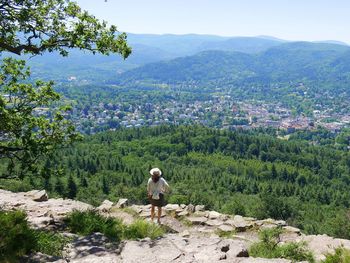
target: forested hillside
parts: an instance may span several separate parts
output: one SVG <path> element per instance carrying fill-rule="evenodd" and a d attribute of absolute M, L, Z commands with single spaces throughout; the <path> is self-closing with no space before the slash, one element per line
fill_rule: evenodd
<path fill-rule="evenodd" d="M 33 177 L 24 181 L 37 187 L 44 187 L 52 193 L 97 204 L 106 198 L 114 200 L 124 196 L 137 203 L 147 203 L 147 198 L 145 190 L 149 168 L 159 166 L 172 187 L 172 193 L 169 197 L 169 203 L 204 204 L 209 208 L 227 213 L 266 218 L 285 219 L 291 224 L 301 228 L 308 233 L 325 233 L 335 236 L 349 238 L 350 228 L 349 213 L 350 201 L 350 152 L 336 150 L 322 146 L 311 146 L 306 143 L 294 141 L 290 142 L 277 139 L 263 131 L 236 132 L 222 131 L 197 126 L 189 127 L 183 126 L 177 127 L 161 126 L 153 128 L 133 129 L 102 133 L 87 137 L 84 141 L 56 154 L 54 158 L 46 161 L 45 167 L 57 171 L 51 177 L 46 175 L 41 179 Z"/>
<path fill-rule="evenodd" d="M 147 81 L 171 83 L 178 83 L 185 82 L 204 86 L 227 85 L 232 84 L 253 83 L 266 84 L 295 82 L 310 81 L 335 81 L 335 83 L 347 80 L 348 76 L 348 72 L 345 66 L 350 50 L 347 46 L 323 43 L 297 42 L 292 42 L 278 45 L 258 54 L 250 54 L 237 52 L 219 51 L 207 51 L 192 56 L 180 58 L 165 62 L 152 63 L 130 71 L 123 74 L 120 81 Z"/>

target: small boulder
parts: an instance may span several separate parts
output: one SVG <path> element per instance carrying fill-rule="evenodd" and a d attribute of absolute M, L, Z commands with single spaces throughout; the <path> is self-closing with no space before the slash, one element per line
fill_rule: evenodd
<path fill-rule="evenodd" d="M 207 218 L 205 217 L 189 217 L 187 218 L 192 224 L 197 225 L 203 225 L 207 220 Z"/>
<path fill-rule="evenodd" d="M 31 197 L 33 201 L 39 202 L 48 201 L 48 195 L 45 190 L 33 190 L 28 192 L 27 191 L 26 195 Z"/>
<path fill-rule="evenodd" d="M 219 226 L 223 224 L 223 222 L 215 219 L 211 219 L 205 222 L 206 225 L 216 227 L 214 226 Z"/>
<path fill-rule="evenodd" d="M 221 225 L 217 228 L 221 231 L 224 232 L 230 232 L 234 230 L 234 227 L 233 227 L 229 225 Z"/>
<path fill-rule="evenodd" d="M 122 198 L 120 199 L 119 199 L 116 205 L 116 208 L 124 208 L 128 206 L 128 199 Z"/>
<path fill-rule="evenodd" d="M 168 204 L 164 207 L 165 211 L 166 211 L 168 212 L 180 210 L 180 208 L 182 212 L 182 210 L 178 204 Z"/>
<path fill-rule="evenodd" d="M 196 205 L 195 208 L 195 212 L 200 212 L 205 210 L 205 206 L 203 205 Z"/>
<path fill-rule="evenodd" d="M 195 206 L 193 204 L 189 204 L 187 207 L 187 211 L 190 213 L 194 213 L 195 211 Z"/>
<path fill-rule="evenodd" d="M 112 202 L 108 200 L 104 200 L 100 206 L 96 208 L 98 209 L 97 210 L 101 211 L 102 212 L 110 212 L 110 210 L 111 210 L 113 206 L 113 202 Z"/>
<path fill-rule="evenodd" d="M 190 213 L 186 210 L 181 211 L 183 212 L 178 213 L 178 216 L 188 216 L 189 214 Z"/>
<path fill-rule="evenodd" d="M 216 219 L 220 217 L 221 215 L 221 214 L 215 211 L 210 211 L 208 215 L 208 218 L 211 219 Z"/>
<path fill-rule="evenodd" d="M 184 230 L 180 235 L 183 237 L 189 237 L 190 236 L 190 232 L 188 230 Z"/>
<path fill-rule="evenodd" d="M 282 228 L 287 232 L 300 234 L 301 232 L 301 230 L 297 228 L 289 226 L 286 226 Z"/>

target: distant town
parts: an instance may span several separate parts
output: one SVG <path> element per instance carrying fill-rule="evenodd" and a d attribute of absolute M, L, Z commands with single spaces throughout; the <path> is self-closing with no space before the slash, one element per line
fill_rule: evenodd
<path fill-rule="evenodd" d="M 224 129 L 248 129 L 260 127 L 272 127 L 278 129 L 285 130 L 288 134 L 298 130 L 311 130 L 321 126 L 332 132 L 338 132 L 343 128 L 349 127 L 350 121 L 350 115 L 342 115 L 339 113 L 332 113 L 328 110 L 314 110 L 312 117 L 296 114 L 279 104 L 269 104 L 257 101 L 236 101 L 227 95 L 225 96 L 213 96 L 212 99 L 203 101 L 195 101 L 192 103 L 185 103 L 174 100 L 165 101 L 161 103 L 149 103 L 139 104 L 123 102 L 124 103 L 100 103 L 96 105 L 90 105 L 83 107 L 74 107 L 68 117 L 73 121 L 80 132 L 88 134 L 92 134 L 104 130 L 113 130 L 121 127 L 130 128 L 135 128 L 143 126 L 154 126 L 164 124 L 201 124 L 206 126 Z M 47 109 L 37 109 L 38 114 L 44 114 Z"/>

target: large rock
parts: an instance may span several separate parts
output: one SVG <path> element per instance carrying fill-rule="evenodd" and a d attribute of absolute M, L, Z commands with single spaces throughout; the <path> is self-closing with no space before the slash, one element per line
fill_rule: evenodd
<path fill-rule="evenodd" d="M 113 202 L 112 202 L 108 200 L 104 200 L 100 206 L 96 208 L 98 209 L 97 210 L 101 211 L 102 212 L 110 212 L 113 206 Z"/>
<path fill-rule="evenodd" d="M 45 190 L 33 190 L 28 192 L 24 195 L 31 197 L 33 201 L 39 202 L 48 201 L 48 195 Z"/>
<path fill-rule="evenodd" d="M 222 225 L 223 223 L 222 221 L 215 219 L 209 219 L 211 220 L 207 220 L 205 223 L 206 225 L 216 227 Z"/>
<path fill-rule="evenodd" d="M 203 210 L 205 210 L 205 206 L 203 205 L 196 205 L 195 208 L 195 212 L 205 211 Z"/>
<path fill-rule="evenodd" d="M 187 207 L 187 211 L 190 213 L 194 213 L 195 211 L 195 206 L 193 204 L 189 204 Z"/>
<path fill-rule="evenodd" d="M 122 262 L 137 262 L 150 263 L 173 262 L 178 262 L 175 260 L 181 257 L 182 253 L 177 247 L 174 243 L 167 239 L 163 239 L 158 241 L 159 242 L 148 240 L 144 240 L 143 242 L 131 241 L 127 241 L 122 251 L 120 257 L 121 255 Z"/>
<path fill-rule="evenodd" d="M 350 250 L 350 240 L 340 239 L 335 238 L 327 236 L 328 235 L 312 235 L 308 236 L 301 236 L 300 239 L 302 241 L 306 241 L 310 249 L 314 254 L 317 261 L 320 261 L 325 259 L 325 254 L 330 253 L 334 253 L 334 249 L 342 246 L 346 249 Z"/>
<path fill-rule="evenodd" d="M 128 206 L 128 199 L 122 198 L 120 199 L 119 199 L 116 205 L 116 208 L 124 208 Z"/>
<path fill-rule="evenodd" d="M 283 229 L 287 232 L 299 234 L 301 233 L 301 230 L 298 228 L 293 227 L 289 226 L 284 226 Z"/>
<path fill-rule="evenodd" d="M 187 220 L 191 222 L 194 225 L 203 225 L 208 219 L 205 217 L 188 217 Z"/>
<path fill-rule="evenodd" d="M 224 232 L 230 232 L 234 230 L 235 230 L 235 228 L 229 225 L 221 225 L 217 228 L 221 231 Z"/>
<path fill-rule="evenodd" d="M 215 211 L 209 211 L 208 216 L 209 219 L 216 219 L 220 217 L 221 215 L 221 214 Z"/>
<path fill-rule="evenodd" d="M 164 208 L 166 212 L 170 212 L 168 213 L 175 212 L 181 212 L 184 210 L 177 204 L 167 204 Z"/>
<path fill-rule="evenodd" d="M 283 259 L 271 259 L 257 258 L 253 258 L 249 257 L 249 258 L 236 259 L 233 263 L 292 263 L 292 261 L 291 260 Z"/>
<path fill-rule="evenodd" d="M 235 229 L 239 232 L 243 232 L 247 230 L 248 229 L 252 228 L 255 225 L 250 221 L 245 220 L 242 216 L 237 215 L 235 216 L 234 216 L 233 220 L 227 220 L 226 222 L 231 224 L 231 225 L 235 227 Z"/>

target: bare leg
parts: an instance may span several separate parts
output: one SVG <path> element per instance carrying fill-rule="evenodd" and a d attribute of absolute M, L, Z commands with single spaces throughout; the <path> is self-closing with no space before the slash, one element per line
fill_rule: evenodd
<path fill-rule="evenodd" d="M 153 204 L 151 207 L 151 221 L 153 222 L 155 211 L 155 207 Z"/>
<path fill-rule="evenodd" d="M 162 208 L 160 205 L 158 208 L 158 221 L 157 219 L 158 224 L 160 224 L 160 220 L 162 212 Z"/>

